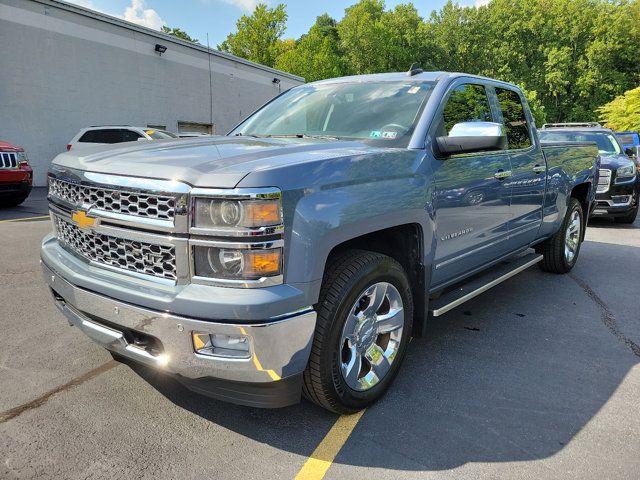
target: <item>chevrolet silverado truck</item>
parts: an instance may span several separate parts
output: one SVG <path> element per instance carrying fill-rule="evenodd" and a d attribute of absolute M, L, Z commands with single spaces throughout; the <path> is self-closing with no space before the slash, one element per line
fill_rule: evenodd
<path fill-rule="evenodd" d="M 303 395 L 333 412 L 354 412 L 378 399 L 396 376 L 411 336 L 424 334 L 427 317 L 441 315 L 537 262 L 548 272 L 565 273 L 572 269 L 578 257 L 597 183 L 598 153 L 594 144 L 558 143 L 541 146 L 526 100 L 515 85 L 464 74 L 426 72 L 414 67 L 409 72 L 348 77 L 307 84 L 290 89 L 263 106 L 225 136 L 171 142 L 133 143 L 60 154 L 49 172 L 49 200 L 53 232 L 43 240 L 41 255 L 44 276 L 56 304 L 70 322 L 120 360 L 151 366 L 173 376 L 190 389 L 226 401 L 257 407 L 279 407 L 298 402 Z"/>
<path fill-rule="evenodd" d="M 640 203 L 640 162 L 631 149 L 624 149 L 614 132 L 596 123 L 562 123 L 560 124 L 545 124 L 539 132 L 541 141 L 580 142 L 594 142 L 598 147 L 601 160 L 595 199 L 595 207 L 591 214 L 593 216 L 613 218 L 616 223 L 633 224 L 637 216 Z"/>
<path fill-rule="evenodd" d="M 31 192 L 33 179 L 33 171 L 28 161 L 27 155 L 22 147 L 5 142 L 0 141 L 0 207 L 11 207 L 16 206 L 24 202 Z"/>

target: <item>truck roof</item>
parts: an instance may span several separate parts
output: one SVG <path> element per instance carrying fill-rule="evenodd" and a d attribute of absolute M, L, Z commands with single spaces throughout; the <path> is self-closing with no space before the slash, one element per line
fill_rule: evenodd
<path fill-rule="evenodd" d="M 576 132 L 590 132 L 607 133 L 614 134 L 613 130 L 601 126 L 597 127 L 579 126 L 548 127 L 543 127 L 537 130 L 540 133 L 563 132 L 563 131 Z"/>
<path fill-rule="evenodd" d="M 347 76 L 334 78 L 312 82 L 308 84 L 315 85 L 336 83 L 345 82 L 363 82 L 386 81 L 404 81 L 408 82 L 425 81 L 439 81 L 445 79 L 453 79 L 461 77 L 470 78 L 498 83 L 511 87 L 517 87 L 513 84 L 486 77 L 458 72 L 432 71 L 426 71 L 410 75 L 406 72 L 398 72 L 370 74 Z"/>

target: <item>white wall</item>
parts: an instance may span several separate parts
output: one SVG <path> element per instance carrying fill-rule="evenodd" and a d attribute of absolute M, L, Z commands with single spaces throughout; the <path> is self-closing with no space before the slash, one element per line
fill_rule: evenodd
<path fill-rule="evenodd" d="M 211 53 L 212 93 L 210 97 L 208 56 L 206 48 L 192 46 L 154 31 L 53 0 L 0 0 L 0 140 L 24 146 L 35 170 L 36 185 L 46 185 L 46 170 L 56 154 L 65 150 L 67 143 L 82 127 L 101 124 L 166 125 L 169 130 L 176 131 L 178 121 L 209 123 L 211 112 L 217 133 L 223 134 L 258 107 L 283 90 L 302 83 L 302 79 L 217 52 Z M 167 46 L 167 52 L 161 56 L 154 52 L 156 42 Z M 275 76 L 282 81 L 279 85 L 272 83 Z"/>

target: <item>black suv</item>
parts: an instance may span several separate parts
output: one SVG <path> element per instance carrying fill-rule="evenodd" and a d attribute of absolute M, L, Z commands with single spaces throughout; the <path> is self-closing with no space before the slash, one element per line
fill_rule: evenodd
<path fill-rule="evenodd" d="M 640 164 L 631 149 L 624 150 L 614 132 L 596 123 L 562 123 L 558 124 L 545 124 L 539 131 L 541 142 L 591 142 L 597 144 L 601 159 L 596 199 L 596 206 L 591 215 L 613 217 L 616 222 L 630 224 L 634 222 L 638 213 L 640 190 Z"/>

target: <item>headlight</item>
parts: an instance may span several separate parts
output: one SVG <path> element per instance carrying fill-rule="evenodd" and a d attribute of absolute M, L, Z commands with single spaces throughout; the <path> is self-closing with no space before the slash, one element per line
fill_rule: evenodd
<path fill-rule="evenodd" d="M 194 264 L 194 274 L 198 277 L 224 280 L 241 281 L 255 281 L 267 277 L 279 276 L 282 272 L 282 247 L 261 249 L 249 248 L 231 248 L 239 245 L 230 244 L 229 247 L 223 246 L 207 246 L 202 242 L 193 246 Z"/>
<path fill-rule="evenodd" d="M 216 189 L 194 189 L 192 196 L 192 210 L 190 249 L 192 278 L 193 282 L 222 286 L 252 288 L 276 285 L 283 283 L 283 219 L 281 199 L 281 190 L 274 188 L 257 188 L 228 190 Z"/>
<path fill-rule="evenodd" d="M 26 152 L 22 151 L 23 152 L 17 152 L 17 157 L 18 165 L 21 166 L 25 166 L 29 165 L 28 160 L 28 156 L 27 158 Z"/>
<path fill-rule="evenodd" d="M 616 177 L 619 178 L 627 178 L 635 176 L 636 172 L 635 164 L 631 162 L 631 164 L 618 168 L 616 172 Z"/>
<path fill-rule="evenodd" d="M 254 228 L 278 225 L 282 223 L 281 205 L 279 197 L 272 199 L 253 199 L 249 200 L 195 198 L 194 227 L 207 229 Z"/>

